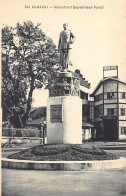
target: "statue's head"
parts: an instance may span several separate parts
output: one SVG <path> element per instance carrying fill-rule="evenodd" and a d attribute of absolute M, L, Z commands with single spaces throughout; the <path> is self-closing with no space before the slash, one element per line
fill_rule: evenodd
<path fill-rule="evenodd" d="M 64 29 L 66 30 L 68 27 L 68 23 L 64 23 L 63 26 Z"/>

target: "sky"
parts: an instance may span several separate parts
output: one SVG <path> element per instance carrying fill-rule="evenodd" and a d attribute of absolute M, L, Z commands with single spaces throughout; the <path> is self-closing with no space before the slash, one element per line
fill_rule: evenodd
<path fill-rule="evenodd" d="M 0 13 L 1 25 L 6 25 L 15 26 L 17 22 L 31 21 L 35 23 L 41 23 L 41 27 L 47 36 L 51 37 L 56 45 L 57 47 L 60 32 L 63 28 L 62 26 L 64 22 L 68 22 L 69 28 L 76 37 L 75 41 L 72 47 L 70 59 L 74 65 L 68 69 L 73 71 L 76 69 L 80 69 L 82 74 L 91 85 L 90 93 L 91 93 L 98 83 L 103 77 L 103 66 L 109 66 L 118 65 L 119 71 L 119 78 L 125 81 L 126 73 L 126 0 L 61 0 L 39 0 L 33 1 L 21 0 L 23 1 L 15 0 L 1 0 L 2 12 Z M 37 90 L 34 94 L 34 99 L 33 106 L 38 107 L 36 106 L 46 105 L 48 96 L 48 91 L 42 90 Z M 60 8 L 55 8 L 55 6 L 60 6 Z M 35 7 L 39 5 L 39 8 Z"/>

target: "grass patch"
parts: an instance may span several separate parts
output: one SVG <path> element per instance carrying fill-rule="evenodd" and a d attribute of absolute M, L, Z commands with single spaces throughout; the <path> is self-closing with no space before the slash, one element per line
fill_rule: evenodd
<path fill-rule="evenodd" d="M 102 149 L 97 148 L 93 146 L 90 146 L 88 149 L 85 145 L 85 144 L 78 145 L 72 144 L 61 144 L 57 145 L 57 144 L 55 145 L 47 145 L 41 146 L 43 145 L 36 146 L 32 148 L 21 151 L 12 155 L 8 156 L 8 158 L 12 159 L 27 160 L 46 161 L 77 161 L 96 160 L 108 160 L 117 159 L 118 157 L 110 153 L 107 153 Z"/>

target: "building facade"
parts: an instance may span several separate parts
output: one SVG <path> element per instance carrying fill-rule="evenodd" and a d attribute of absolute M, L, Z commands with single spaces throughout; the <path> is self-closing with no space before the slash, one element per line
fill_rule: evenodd
<path fill-rule="evenodd" d="M 81 75 L 79 70 L 73 73 L 74 77 L 77 77 L 79 79 L 80 83 L 79 90 L 80 88 L 80 97 L 82 100 L 82 141 L 86 141 L 91 140 L 95 138 L 95 134 L 94 121 L 94 103 L 93 99 L 89 96 L 90 94 L 90 83 L 82 76 L 84 75 Z"/>
<path fill-rule="evenodd" d="M 90 93 L 89 94 L 89 89 L 88 89 L 81 85 L 80 88 L 80 97 L 82 100 L 82 141 L 93 140 L 95 137 L 94 119 L 94 103 L 93 99 L 92 99 L 89 97 Z"/>
<path fill-rule="evenodd" d="M 94 99 L 94 123 L 96 130 L 96 138 L 99 140 L 122 140 L 126 139 L 126 82 L 125 82 L 114 77 L 106 77 L 108 78 L 103 78 L 99 83 L 91 95 Z"/>

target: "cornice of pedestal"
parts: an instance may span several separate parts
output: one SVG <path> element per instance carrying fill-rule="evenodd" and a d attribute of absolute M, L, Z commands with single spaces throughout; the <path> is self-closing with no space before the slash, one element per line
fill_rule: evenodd
<path fill-rule="evenodd" d="M 69 72 L 66 71 L 62 72 L 57 72 L 57 77 L 72 77 L 72 72 Z"/>

